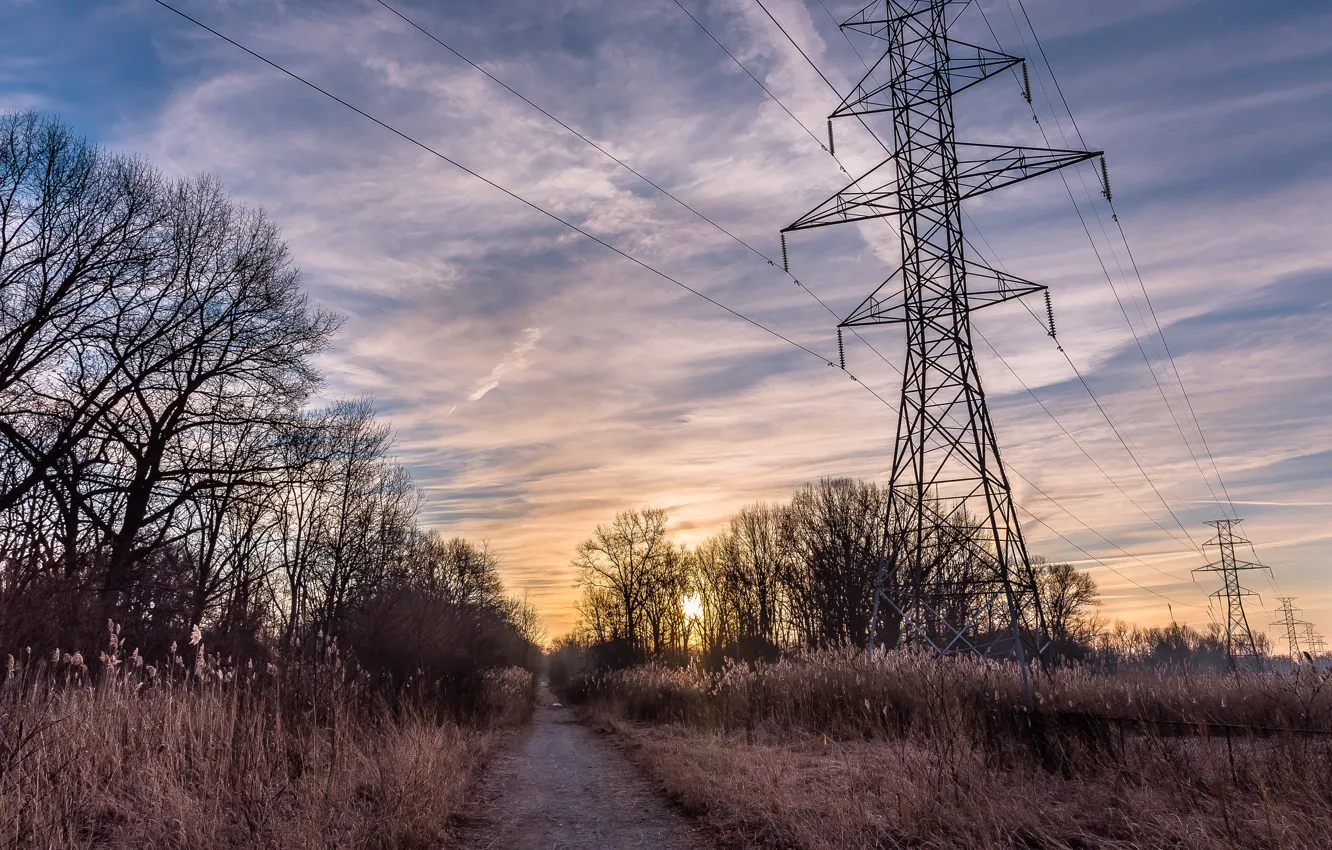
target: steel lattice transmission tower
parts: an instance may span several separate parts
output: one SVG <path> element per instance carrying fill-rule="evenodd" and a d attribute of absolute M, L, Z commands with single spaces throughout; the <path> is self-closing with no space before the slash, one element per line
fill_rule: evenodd
<path fill-rule="evenodd" d="M 1278 611 L 1282 618 L 1271 625 L 1284 627 L 1289 652 L 1292 662 L 1298 665 L 1302 660 L 1299 643 L 1299 628 L 1311 626 L 1308 622 L 1298 618 L 1297 614 L 1299 610 L 1293 605 L 1294 597 L 1279 597 L 1281 604 Z"/>
<path fill-rule="evenodd" d="M 949 0 L 877 0 L 843 23 L 842 28 L 882 40 L 884 53 L 829 117 L 833 119 L 883 114 L 892 119 L 891 156 L 782 230 L 783 248 L 789 232 L 890 216 L 900 223 L 901 266 L 838 326 L 905 325 L 907 349 L 890 483 L 894 528 L 908 530 L 885 541 L 886 554 L 876 580 L 871 645 L 875 642 L 881 602 L 897 616 L 883 636 L 886 643 L 919 639 L 941 649 L 975 647 L 966 632 L 982 622 L 1012 630 L 1014 652 L 1025 665 L 1020 616 L 1023 595 L 1034 602 L 1034 579 L 975 359 L 970 314 L 979 309 L 1046 289 L 1042 286 L 991 268 L 966 255 L 962 224 L 963 201 L 1101 155 L 1095 152 L 959 142 L 955 137 L 954 95 L 1020 64 L 1022 59 L 950 38 L 950 18 L 968 4 Z M 972 555 L 944 570 L 934 556 L 959 527 L 963 529 Z"/>
<path fill-rule="evenodd" d="M 1196 568 L 1193 572 L 1213 572 L 1221 574 L 1223 587 L 1210 595 L 1222 601 L 1225 607 L 1227 652 L 1233 668 L 1238 667 L 1242 659 L 1251 659 L 1261 669 L 1262 661 L 1244 609 L 1244 598 L 1255 594 L 1242 586 L 1238 577 L 1242 571 L 1268 568 L 1260 564 L 1240 560 L 1235 553 L 1236 544 L 1250 544 L 1249 540 L 1239 536 L 1236 530 L 1241 521 L 1237 518 L 1212 521 L 1207 524 L 1216 529 L 1216 535 L 1205 545 L 1218 548 L 1219 560 L 1204 567 Z"/>
<path fill-rule="evenodd" d="M 1327 644 L 1324 638 L 1314 630 L 1314 626 L 1312 622 L 1304 622 L 1304 637 L 1306 649 L 1311 656 L 1311 660 L 1315 660 L 1326 651 Z"/>

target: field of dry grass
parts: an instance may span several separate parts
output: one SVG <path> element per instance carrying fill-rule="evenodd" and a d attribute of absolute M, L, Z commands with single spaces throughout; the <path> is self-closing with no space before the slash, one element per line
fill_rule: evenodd
<path fill-rule="evenodd" d="M 731 846 L 825 849 L 903 847 L 946 848 L 1324 848 L 1332 838 L 1332 739 L 1316 732 L 1332 730 L 1332 682 L 1327 674 L 1305 670 L 1300 676 L 1102 676 L 1070 669 L 1041 680 L 1038 710 L 1025 712 L 1016 669 L 1004 664 L 894 654 L 871 659 L 849 653 L 821 653 L 754 669 L 735 667 L 718 675 L 640 667 L 585 682 L 585 698 L 599 722 L 627 743 L 637 759 L 672 796 L 698 815 Z"/>
<path fill-rule="evenodd" d="M 41 659 L 11 659 L 0 693 L 0 848 L 281 848 L 436 848 L 452 846 L 460 813 L 476 774 L 512 726 L 528 718 L 532 704 L 531 675 L 518 669 L 488 674 L 483 682 L 485 717 L 464 725 L 441 719 L 422 702 L 398 701 L 393 707 L 373 694 L 331 654 L 300 666 L 231 669 L 215 657 L 192 665 L 179 658 L 158 670 L 134 657 L 118 658 L 113 650 L 101 658 L 101 673 L 94 678 L 79 654 Z"/>

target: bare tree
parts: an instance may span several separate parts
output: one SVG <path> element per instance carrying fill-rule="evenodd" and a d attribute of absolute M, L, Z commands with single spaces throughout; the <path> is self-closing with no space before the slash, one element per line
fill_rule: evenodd
<path fill-rule="evenodd" d="M 1099 602 L 1099 592 L 1095 581 L 1089 574 L 1064 563 L 1046 564 L 1043 559 L 1032 558 L 1040 590 L 1039 597 L 1050 638 L 1058 644 L 1088 643 L 1097 630 L 1094 612 Z"/>
<path fill-rule="evenodd" d="M 592 537 L 578 544 L 573 564 L 578 574 L 577 583 L 586 593 L 586 601 L 595 604 L 613 604 L 617 610 L 613 616 L 622 621 L 622 637 L 633 650 L 646 651 L 650 649 L 649 637 L 645 631 L 647 608 L 660 588 L 659 574 L 671 545 L 666 538 L 666 513 L 661 509 L 646 508 L 620 512 L 609 526 L 598 525 Z"/>
<path fill-rule="evenodd" d="M 30 113 L 0 115 L 0 640 L 14 646 L 95 646 L 108 615 L 124 626 L 123 636 L 146 651 L 161 651 L 191 625 L 210 630 L 210 645 L 255 652 L 270 642 L 293 651 L 319 635 L 376 634 L 376 615 L 412 611 L 415 618 L 393 620 L 398 637 L 435 630 L 434 663 L 447 656 L 454 672 L 526 658 L 541 629 L 532 608 L 505 595 L 490 548 L 422 531 L 416 522 L 421 497 L 406 470 L 389 456 L 393 437 L 368 400 L 338 402 L 319 412 L 304 409 L 321 379 L 314 363 L 339 321 L 310 305 L 277 227 L 261 213 L 238 205 L 208 176 L 169 181 L 140 160 L 108 154 L 85 142 L 58 120 Z"/>
<path fill-rule="evenodd" d="M 887 520 L 887 492 L 873 484 L 848 479 L 824 479 L 816 484 L 801 486 L 792 499 L 787 530 L 793 560 L 786 581 L 793 607 L 793 619 L 802 626 L 800 638 L 805 644 L 823 646 L 848 644 L 863 645 L 868 641 L 874 586 L 885 538 L 884 525 Z"/>
<path fill-rule="evenodd" d="M 683 601 L 689 590 L 693 555 L 687 548 L 668 543 L 662 550 L 651 572 L 650 585 L 642 610 L 642 620 L 646 627 L 644 636 L 647 652 L 654 656 L 685 650 L 686 623 Z"/>
<path fill-rule="evenodd" d="M 152 310 L 133 317 L 140 323 L 136 335 L 152 342 L 124 351 L 114 335 L 107 346 L 129 388 L 122 402 L 108 409 L 95 433 L 102 437 L 108 462 L 99 466 L 102 489 L 123 494 L 116 522 L 106 529 L 109 545 L 106 592 L 112 596 L 122 590 L 141 547 L 160 544 L 177 511 L 198 492 L 230 484 L 213 475 L 210 453 L 221 432 L 258 422 L 273 423 L 297 412 L 319 379 L 309 360 L 325 346 L 337 320 L 310 309 L 276 227 L 261 214 L 237 208 L 211 178 L 184 181 L 169 192 L 167 255 L 154 266 Z M 270 467 L 263 463 L 252 471 L 256 477 Z"/>
<path fill-rule="evenodd" d="M 457 537 L 448 538 L 436 531 L 416 535 L 408 555 L 408 571 L 415 585 L 456 603 L 497 610 L 504 608 L 508 603 L 498 571 L 499 559 L 484 541 L 478 544 Z"/>
<path fill-rule="evenodd" d="M 741 596 L 741 639 L 751 638 L 775 646 L 782 599 L 781 578 L 790 574 L 794 552 L 792 546 L 793 536 L 789 530 L 790 515 L 787 510 L 775 505 L 760 503 L 744 507 L 730 520 L 729 527 L 735 572 L 734 581 Z"/>
<path fill-rule="evenodd" d="M 688 591 L 698 597 L 698 618 L 694 625 L 699 644 L 706 655 L 714 655 L 729 645 L 739 642 L 738 606 L 734 600 L 732 579 L 735 548 L 727 531 L 723 531 L 703 541 L 694 551 L 692 562 L 693 570 Z"/>
<path fill-rule="evenodd" d="M 593 643 L 599 645 L 607 645 L 622 642 L 628 644 L 623 609 L 615 593 L 611 590 L 596 586 L 586 585 L 575 605 L 583 630 Z"/>
<path fill-rule="evenodd" d="M 404 470 L 386 458 L 392 440 L 388 427 L 374 420 L 373 408 L 367 400 L 335 404 L 326 426 L 333 471 L 325 480 L 326 495 L 323 535 L 324 556 L 318 563 L 314 579 L 321 596 L 315 626 L 326 634 L 337 634 L 356 598 L 369 592 L 395 566 L 390 562 L 403 550 L 412 530 L 412 521 L 420 499 Z"/>
<path fill-rule="evenodd" d="M 163 235 L 162 180 L 142 161 L 105 155 L 57 120 L 29 112 L 0 114 L 0 433 L 6 464 L 0 475 L 0 511 L 7 510 L 46 481 L 51 470 L 74 452 L 101 411 L 122 396 L 115 388 L 115 367 L 100 361 L 93 342 L 118 333 L 125 303 L 139 290 L 145 271 L 160 254 Z M 72 378 L 84 379 L 91 393 L 66 398 L 60 392 Z"/>

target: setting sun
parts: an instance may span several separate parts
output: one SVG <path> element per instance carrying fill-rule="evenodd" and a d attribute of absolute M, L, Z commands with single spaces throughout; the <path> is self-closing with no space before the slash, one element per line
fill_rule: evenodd
<path fill-rule="evenodd" d="M 687 621 L 695 621 L 701 618 L 702 614 L 702 607 L 701 596 L 697 593 L 692 593 L 681 598 L 681 607 Z"/>

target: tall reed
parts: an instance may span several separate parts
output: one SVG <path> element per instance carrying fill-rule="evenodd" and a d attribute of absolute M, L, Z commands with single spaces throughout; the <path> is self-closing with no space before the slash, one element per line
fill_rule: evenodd
<path fill-rule="evenodd" d="M 757 723 L 775 728 L 808 730 L 851 737 L 886 736 L 934 730 L 945 717 L 948 733 L 957 723 L 980 727 L 992 722 L 997 715 L 1026 714 L 1020 671 L 1013 663 L 974 657 L 938 658 L 925 653 L 893 652 L 870 655 L 849 648 L 795 654 L 772 663 L 734 664 L 714 673 L 697 666 L 684 669 L 650 665 L 586 675 L 571 688 L 574 695 L 608 705 L 627 718 L 649 721 L 678 721 L 722 729 L 747 728 Z M 1184 675 L 1149 671 L 1106 674 L 1071 666 L 1035 676 L 1035 714 L 1045 717 L 1076 715 L 1158 728 L 1231 725 L 1262 731 L 1298 730 L 1332 733 L 1332 671 L 1305 669 L 1277 675 L 1206 673 Z"/>
<path fill-rule="evenodd" d="M 661 785 L 736 845 L 825 849 L 901 847 L 1106 848 L 1325 847 L 1332 832 L 1332 727 L 1332 679 L 1326 671 L 1304 670 L 1277 675 L 1100 674 L 1069 668 L 1037 678 L 1035 706 L 1026 708 L 1018 668 L 1006 662 L 900 653 L 876 655 L 834 649 L 797 655 L 770 664 L 732 665 L 718 673 L 648 666 L 586 676 L 575 689 L 605 725 L 623 735 Z"/>
<path fill-rule="evenodd" d="M 232 664 L 203 650 L 200 634 L 158 666 L 145 663 L 135 652 L 125 657 L 113 626 L 105 649 L 93 663 L 78 652 L 8 658 L 0 691 L 0 848 L 222 848 L 226 847 L 339 848 L 416 848 L 448 846 L 474 774 L 499 740 L 499 728 L 522 722 L 531 708 L 531 676 L 522 670 L 487 674 L 488 718 L 479 725 L 440 722 L 424 698 L 391 699 L 369 685 L 369 677 L 347 666 L 333 645 L 297 664 Z"/>

